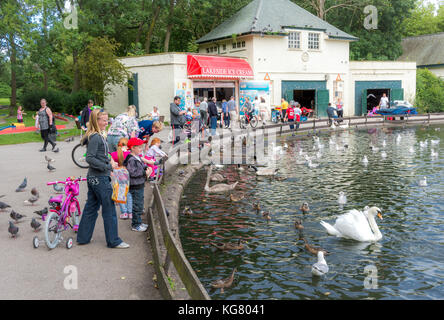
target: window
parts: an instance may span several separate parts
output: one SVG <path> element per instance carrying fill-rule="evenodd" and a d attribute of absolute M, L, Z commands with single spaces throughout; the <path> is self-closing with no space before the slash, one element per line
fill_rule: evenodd
<path fill-rule="evenodd" d="M 288 48 L 291 49 L 299 49 L 301 48 L 300 43 L 300 32 L 289 32 L 288 37 Z"/>
<path fill-rule="evenodd" d="M 236 43 L 233 43 L 232 46 L 233 49 L 236 49 Z"/>
<path fill-rule="evenodd" d="M 226 51 L 226 44 L 223 44 L 223 51 Z"/>
<path fill-rule="evenodd" d="M 320 50 L 319 49 L 319 33 L 309 33 L 308 36 L 308 49 Z"/>
<path fill-rule="evenodd" d="M 215 46 L 214 48 L 214 52 L 216 52 L 217 54 L 218 50 L 218 46 Z"/>
<path fill-rule="evenodd" d="M 210 48 L 206 48 L 206 52 L 209 53 L 210 53 Z"/>
<path fill-rule="evenodd" d="M 244 49 L 245 45 L 245 41 L 242 41 L 242 46 Z"/>

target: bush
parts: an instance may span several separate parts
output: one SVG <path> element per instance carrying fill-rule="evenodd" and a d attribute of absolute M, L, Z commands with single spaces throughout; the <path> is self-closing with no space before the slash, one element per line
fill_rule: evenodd
<path fill-rule="evenodd" d="M 444 112 L 444 81 L 427 69 L 417 69 L 417 88 L 416 99 L 415 103 L 420 113 L 427 113 Z"/>
<path fill-rule="evenodd" d="M 10 98 L 11 94 L 11 87 L 7 84 L 3 82 L 0 82 L 0 98 Z"/>
<path fill-rule="evenodd" d="M 49 89 L 47 93 L 44 92 L 44 90 L 35 90 L 29 91 L 23 94 L 21 99 L 23 107 L 27 110 L 36 111 L 40 108 L 40 102 L 41 98 L 45 98 L 47 100 L 47 104 L 51 109 L 52 111 L 71 114 L 74 115 L 78 115 L 81 111 L 87 104 L 88 99 L 90 99 L 92 95 L 85 91 L 81 91 L 71 94 L 67 93 L 63 91 L 53 89 Z"/>

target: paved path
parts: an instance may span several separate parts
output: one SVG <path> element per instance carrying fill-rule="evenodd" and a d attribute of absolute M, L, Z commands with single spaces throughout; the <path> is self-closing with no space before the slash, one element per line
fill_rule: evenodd
<path fill-rule="evenodd" d="M 76 167 L 71 159 L 71 151 L 78 139 L 74 143 L 59 142 L 60 153 L 56 154 L 50 152 L 42 153 L 38 152 L 43 143 L 31 143 L 20 145 L 0 146 L 0 173 L 0 195 L 5 195 L 0 201 L 10 204 L 15 211 L 26 215 L 25 221 L 17 224 L 20 230 L 17 239 L 12 239 L 7 231 L 10 209 L 0 213 L 0 299 L 163 299 L 153 283 L 154 268 L 148 262 L 152 260 L 151 247 L 147 239 L 147 233 L 137 233 L 130 230 L 130 220 L 123 221 L 119 219 L 119 236 L 132 247 L 124 250 L 107 248 L 104 234 L 103 221 L 99 213 L 92 242 L 85 246 L 74 245 L 72 249 L 66 249 L 63 242 L 53 250 L 49 251 L 43 242 L 37 250 L 32 247 L 32 239 L 36 235 L 30 226 L 31 217 L 39 217 L 32 212 L 44 208 L 50 196 L 54 194 L 52 187 L 45 186 L 47 181 L 62 180 L 69 176 L 86 176 L 86 170 Z M 78 290 L 65 290 L 64 285 L 65 278 L 74 275 L 71 271 L 65 274 L 64 270 L 67 265 L 77 267 L 78 283 Z M 24 205 L 23 201 L 29 198 L 32 187 L 36 187 L 40 193 L 40 199 L 34 207 Z M 44 160 L 45 153 L 57 161 L 52 164 L 57 168 L 55 172 L 49 173 Z M 81 182 L 79 201 L 83 211 L 87 190 L 86 182 Z M 28 179 L 28 186 L 25 192 L 18 193 L 14 191 L 26 175 Z M 74 233 L 70 230 L 63 233 L 65 239 L 69 236 L 76 238 Z M 44 230 L 36 234 L 44 241 Z"/>

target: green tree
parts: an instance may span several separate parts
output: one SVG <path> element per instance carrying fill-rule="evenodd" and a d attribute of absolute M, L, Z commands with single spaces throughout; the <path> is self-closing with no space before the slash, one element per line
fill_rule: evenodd
<path fill-rule="evenodd" d="M 115 52 L 118 50 L 119 46 L 114 40 L 107 37 L 99 37 L 91 40 L 79 57 L 79 68 L 82 78 L 81 77 L 82 87 L 93 93 L 95 97 L 96 102 L 102 105 L 107 94 L 111 93 L 111 89 L 106 86 L 113 85 L 122 85 L 126 84 L 130 75 L 126 68 L 118 61 Z"/>
<path fill-rule="evenodd" d="M 415 103 L 418 108 L 419 112 L 424 113 L 444 112 L 444 81 L 427 69 L 418 69 L 417 74 L 417 88 L 416 99 Z"/>
<path fill-rule="evenodd" d="M 405 37 L 422 35 L 427 34 L 431 34 L 439 32 L 444 29 L 440 29 L 439 24 L 439 16 L 435 16 L 435 6 L 432 4 L 425 4 L 422 0 L 417 4 L 416 8 L 411 11 L 411 16 L 403 21 L 402 26 L 403 36 Z M 443 18 L 444 18 L 444 10 L 441 10 Z"/>

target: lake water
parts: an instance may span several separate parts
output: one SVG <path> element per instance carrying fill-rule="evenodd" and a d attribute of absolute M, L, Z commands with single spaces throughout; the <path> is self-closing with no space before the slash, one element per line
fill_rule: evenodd
<path fill-rule="evenodd" d="M 321 158 L 313 160 L 319 167 L 309 168 L 300 152 L 315 156 L 319 148 L 312 137 L 285 140 L 289 148 L 278 164 L 280 169 L 278 176 L 288 178 L 283 181 L 271 178 L 257 178 L 253 171 L 238 172 L 233 165 L 216 171 L 226 176 L 229 182 L 239 181 L 236 191 L 245 193 L 245 198 L 239 202 L 231 202 L 228 195 L 205 195 L 206 170 L 202 170 L 191 180 L 182 197 L 180 213 L 185 206 L 191 206 L 194 215 L 180 217 L 180 235 L 185 254 L 205 287 L 213 299 L 444 299 L 444 125 L 426 128 L 421 127 L 361 130 L 320 134 L 320 141 L 324 146 Z M 384 237 L 376 243 L 362 243 L 330 236 L 320 224 L 321 219 L 334 225 L 335 217 L 352 209 L 362 210 L 367 205 L 380 207 L 384 220 L 375 219 Z M 318 259 L 306 251 L 293 224 L 296 219 L 301 219 L 304 226 L 304 236 L 311 245 L 322 247 L 332 253 L 325 257 L 331 271 L 322 278 L 312 276 L 311 267 Z M 239 239 L 247 240 L 246 247 L 243 251 L 218 251 L 209 242 L 235 242 Z M 222 294 L 219 289 L 211 289 L 211 282 L 229 276 L 235 266 L 238 270 L 233 285 Z M 262 209 L 272 212 L 272 219 L 267 221 L 251 207 L 254 201 L 260 201 Z M 348 202 L 342 207 L 337 203 L 339 191 L 345 192 Z M 309 214 L 303 215 L 298 209 L 304 201 L 308 202 L 311 210 Z M 425 175 L 429 186 L 419 187 L 419 181 Z M 369 163 L 366 168 L 361 161 L 366 154 Z M 371 144 L 381 149 L 375 152 L 368 148 Z M 382 151 L 386 151 L 387 157 L 380 156 Z M 438 155 L 432 157 L 432 148 Z M 337 151 L 346 144 L 348 148 Z M 439 138 L 439 144 L 431 143 Z M 427 140 L 427 146 L 421 146 Z"/>

